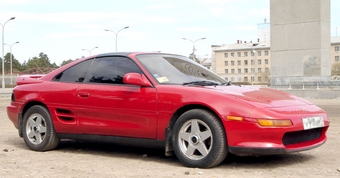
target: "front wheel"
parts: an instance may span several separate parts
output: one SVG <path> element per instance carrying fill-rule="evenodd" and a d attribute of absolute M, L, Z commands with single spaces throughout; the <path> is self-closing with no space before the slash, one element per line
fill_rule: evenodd
<path fill-rule="evenodd" d="M 51 117 L 48 110 L 44 107 L 39 105 L 35 105 L 28 109 L 24 115 L 23 122 L 23 138 L 27 146 L 31 149 L 37 151 L 44 151 L 51 150 L 55 148 L 56 148 L 59 143 L 59 140 L 56 135 L 53 125 Z"/>
<path fill-rule="evenodd" d="M 189 167 L 207 168 L 215 166 L 219 164 L 224 160 L 227 155 L 227 146 L 225 132 L 221 123 L 216 116 L 205 110 L 201 109 L 194 109 L 186 112 L 179 117 L 174 126 L 173 131 L 173 135 L 172 140 L 174 151 L 179 160 L 185 165 Z"/>

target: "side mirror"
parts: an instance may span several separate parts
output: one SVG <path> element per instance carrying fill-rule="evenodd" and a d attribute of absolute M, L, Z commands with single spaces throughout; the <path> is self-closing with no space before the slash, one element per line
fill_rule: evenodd
<path fill-rule="evenodd" d="M 152 85 L 149 81 L 143 74 L 135 73 L 129 73 L 125 74 L 123 78 L 123 82 L 126 84 L 136 85 L 148 87 L 152 86 Z"/>

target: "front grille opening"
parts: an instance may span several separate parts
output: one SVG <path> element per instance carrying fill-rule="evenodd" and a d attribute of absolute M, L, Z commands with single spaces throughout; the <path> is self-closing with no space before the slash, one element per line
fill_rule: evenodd
<path fill-rule="evenodd" d="M 300 143 L 317 139 L 321 137 L 322 129 L 323 128 L 315 128 L 317 129 L 303 130 L 304 131 L 289 132 L 284 134 L 283 139 L 282 141 L 285 146 L 292 144 L 295 144 Z"/>

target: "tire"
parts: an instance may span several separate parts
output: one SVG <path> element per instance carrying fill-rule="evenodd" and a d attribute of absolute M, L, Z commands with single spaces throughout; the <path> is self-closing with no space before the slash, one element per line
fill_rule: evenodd
<path fill-rule="evenodd" d="M 59 139 L 57 138 L 49 112 L 46 108 L 40 105 L 35 105 L 28 109 L 26 113 L 24 114 L 23 123 L 23 128 L 22 126 L 23 132 L 23 138 L 26 144 L 31 150 L 38 151 L 46 151 L 54 149 L 58 146 L 59 142 Z"/>
<path fill-rule="evenodd" d="M 207 168 L 215 166 L 219 164 L 224 160 L 228 153 L 227 149 L 227 145 L 225 132 L 223 127 L 221 123 L 218 118 L 209 112 L 205 110 L 201 109 L 194 109 L 188 111 L 181 115 L 174 125 L 173 132 L 172 142 L 174 151 L 178 159 L 185 165 L 189 167 Z"/>

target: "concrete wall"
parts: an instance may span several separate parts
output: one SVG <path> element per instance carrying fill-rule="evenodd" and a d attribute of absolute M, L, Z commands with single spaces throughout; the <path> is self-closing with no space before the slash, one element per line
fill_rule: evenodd
<path fill-rule="evenodd" d="M 272 85 L 279 84 L 290 84 L 287 82 L 296 81 L 318 81 L 329 80 L 331 71 L 330 52 L 330 0 L 270 0 L 271 36 L 271 69 Z"/>
<path fill-rule="evenodd" d="M 315 90 L 303 90 L 285 89 L 280 89 L 280 90 L 294 95 L 300 97 L 305 98 L 322 99 L 331 99 L 340 98 L 340 91 L 339 89 L 329 90 L 325 89 Z"/>

